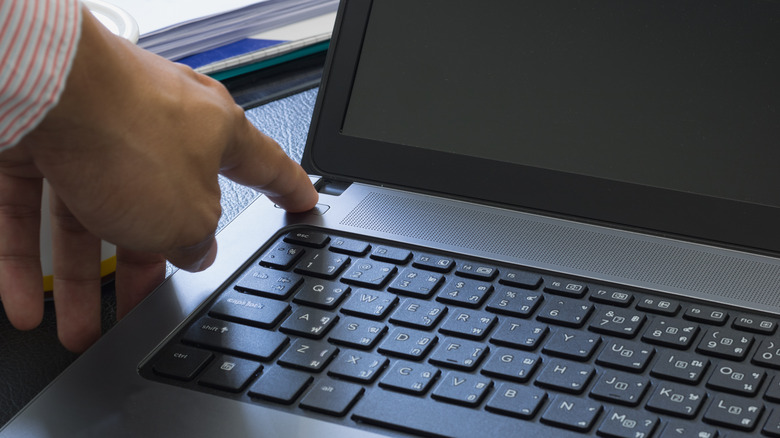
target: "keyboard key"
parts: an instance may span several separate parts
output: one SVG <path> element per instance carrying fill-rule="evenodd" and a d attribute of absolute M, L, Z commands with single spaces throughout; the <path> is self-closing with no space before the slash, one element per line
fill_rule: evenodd
<path fill-rule="evenodd" d="M 543 299 L 543 295 L 539 292 L 518 289 L 506 287 L 500 287 L 493 295 L 486 308 L 489 311 L 496 313 L 522 318 L 528 318 L 536 311 Z"/>
<path fill-rule="evenodd" d="M 674 300 L 657 298 L 655 297 L 645 297 L 647 298 L 640 299 L 636 306 L 637 309 L 648 312 L 668 316 L 673 316 L 677 314 L 681 308 L 680 303 Z"/>
<path fill-rule="evenodd" d="M 607 304 L 619 307 L 628 307 L 634 300 L 633 294 L 627 292 L 605 288 L 598 288 L 591 293 L 590 300 L 598 303 Z"/>
<path fill-rule="evenodd" d="M 316 248 L 323 248 L 330 241 L 330 237 L 325 233 L 308 230 L 300 230 L 296 231 L 293 231 L 289 233 L 283 238 L 284 242 L 298 244 Z"/>
<path fill-rule="evenodd" d="M 363 287 L 378 289 L 384 286 L 397 271 L 397 266 L 368 259 L 357 259 L 346 272 L 342 278 L 343 282 Z"/>
<path fill-rule="evenodd" d="M 775 408 L 768 417 L 767 420 L 761 430 L 762 434 L 775 438 L 780 437 L 780 408 Z"/>
<path fill-rule="evenodd" d="M 492 386 L 492 380 L 478 375 L 464 373 L 453 371 L 449 371 L 440 379 L 438 384 L 432 393 L 432 398 L 450 403 L 473 407 L 479 404 Z"/>
<path fill-rule="evenodd" d="M 596 359 L 597 364 L 626 371 L 637 373 L 642 372 L 648 364 L 653 356 L 655 350 L 651 347 L 641 343 L 623 340 L 610 340 Z"/>
<path fill-rule="evenodd" d="M 303 372 L 284 368 L 276 366 L 266 369 L 255 383 L 249 389 L 248 394 L 250 397 L 259 398 L 282 404 L 292 404 L 314 380 L 311 375 Z"/>
<path fill-rule="evenodd" d="M 455 265 L 454 259 L 447 257 L 430 254 L 418 254 L 414 259 L 412 264 L 414 267 L 442 273 L 448 273 Z"/>
<path fill-rule="evenodd" d="M 759 365 L 776 369 L 780 369 L 780 342 L 770 339 L 764 339 L 759 345 L 752 359 L 752 362 Z"/>
<path fill-rule="evenodd" d="M 300 402 L 301 408 L 336 416 L 344 416 L 366 389 L 356 384 L 339 381 L 328 378 L 323 378 L 316 382 Z"/>
<path fill-rule="evenodd" d="M 335 237 L 331 240 L 329 250 L 340 253 L 359 257 L 364 255 L 369 251 L 371 247 L 367 242 L 358 240 L 339 237 Z"/>
<path fill-rule="evenodd" d="M 252 267 L 237 283 L 234 289 L 244 292 L 276 299 L 283 300 L 289 297 L 303 282 L 303 278 L 299 275 L 294 274 L 261 267 Z"/>
<path fill-rule="evenodd" d="M 309 275 L 329 280 L 335 279 L 339 274 L 350 262 L 350 258 L 345 255 L 334 253 L 323 250 L 321 251 L 310 251 L 304 256 L 296 266 L 294 270 L 296 273 Z"/>
<path fill-rule="evenodd" d="M 545 302 L 537 317 L 538 320 L 557 325 L 578 328 L 584 325 L 593 311 L 593 305 L 587 302 L 566 298 L 559 298 L 555 297 L 545 301 Z"/>
<path fill-rule="evenodd" d="M 280 320 L 290 311 L 290 305 L 285 302 L 278 301 L 266 298 L 262 298 L 247 294 L 231 290 L 224 291 L 218 301 L 214 304 L 209 312 L 209 316 L 217 318 L 255 326 L 263 328 L 271 328 L 277 325 Z"/>
<path fill-rule="evenodd" d="M 643 313 L 637 312 L 630 309 L 623 309 L 605 306 L 598 309 L 595 314 L 589 326 L 590 330 L 596 332 L 630 339 L 635 337 L 645 322 L 647 318 Z"/>
<path fill-rule="evenodd" d="M 655 318 L 645 331 L 642 340 L 653 344 L 666 346 L 679 349 L 685 349 L 689 348 L 699 331 L 699 325 L 688 323 L 684 321 L 666 318 Z"/>
<path fill-rule="evenodd" d="M 737 395 L 750 396 L 756 395 L 767 374 L 761 369 L 753 366 L 721 361 L 715 368 L 707 382 L 706 387 L 716 389 Z"/>
<path fill-rule="evenodd" d="M 777 322 L 771 319 L 762 317 L 740 316 L 733 319 L 732 327 L 736 329 L 760 334 L 773 335 L 777 327 Z"/>
<path fill-rule="evenodd" d="M 296 340 L 286 352 L 279 358 L 278 363 L 282 364 L 286 366 L 313 372 L 321 372 L 333 358 L 339 349 L 323 341 L 315 341 L 301 338 Z"/>
<path fill-rule="evenodd" d="M 612 403 L 630 406 L 637 406 L 641 401 L 650 385 L 649 379 L 643 377 L 617 371 L 606 370 L 599 377 L 591 390 L 590 395 L 593 398 Z"/>
<path fill-rule="evenodd" d="M 260 262 L 262 266 L 283 270 L 287 270 L 293 266 L 304 253 L 304 249 L 302 247 L 284 242 L 280 242 L 268 251 L 261 257 Z"/>
<path fill-rule="evenodd" d="M 460 276 L 485 281 L 492 281 L 498 274 L 498 269 L 492 266 L 474 262 L 461 262 L 457 267 L 455 273 Z"/>
<path fill-rule="evenodd" d="M 542 361 L 538 355 L 502 347 L 495 349 L 489 359 L 482 368 L 481 372 L 486 375 L 522 383 L 528 381 Z"/>
<path fill-rule="evenodd" d="M 382 246 L 377 246 L 371 254 L 370 258 L 381 261 L 398 264 L 404 264 L 408 262 L 412 255 L 411 251 L 405 249 Z"/>
<path fill-rule="evenodd" d="M 584 297 L 588 290 L 588 287 L 582 283 L 558 279 L 551 279 L 544 285 L 544 291 L 561 296 L 573 298 L 580 298 Z"/>
<path fill-rule="evenodd" d="M 728 313 L 724 311 L 706 306 L 692 305 L 684 313 L 683 318 L 691 321 L 703 323 L 720 326 L 724 325 L 729 317 Z"/>
<path fill-rule="evenodd" d="M 373 348 L 388 328 L 383 323 L 354 317 L 346 317 L 339 320 L 337 325 L 330 334 L 329 339 L 332 342 L 349 346 L 354 348 L 367 349 Z"/>
<path fill-rule="evenodd" d="M 543 387 L 576 394 L 582 393 L 592 378 L 595 374 L 595 370 L 591 365 L 556 359 L 552 359 L 546 362 L 546 365 L 539 375 L 536 380 L 536 384 Z"/>
<path fill-rule="evenodd" d="M 216 359 L 204 373 L 198 381 L 200 385 L 206 386 L 225 391 L 237 393 L 244 389 L 251 379 L 256 376 L 263 367 L 258 363 L 244 359 L 220 355 Z"/>
<path fill-rule="evenodd" d="M 423 330 L 432 329 L 437 325 L 448 309 L 444 305 L 434 302 L 411 298 L 407 298 L 402 301 L 390 318 L 390 322 Z"/>
<path fill-rule="evenodd" d="M 754 339 L 753 335 L 738 332 L 734 330 L 718 328 L 719 329 L 711 329 L 706 332 L 697 346 L 696 351 L 700 353 L 712 356 L 741 361 L 747 356 L 749 350 L 753 343 Z"/>
<path fill-rule="evenodd" d="M 780 376 L 776 375 L 768 386 L 764 394 L 764 398 L 769 401 L 776 403 L 780 403 Z"/>
<path fill-rule="evenodd" d="M 465 307 L 476 308 L 481 306 L 493 290 L 492 284 L 476 280 L 466 279 L 454 278 L 446 283 L 438 294 L 436 299 L 441 302 Z"/>
<path fill-rule="evenodd" d="M 468 309 L 456 309 L 448 315 L 439 330 L 442 333 L 462 337 L 469 339 L 478 340 L 484 339 L 497 322 L 497 317 L 490 313 Z"/>
<path fill-rule="evenodd" d="M 481 343 L 448 337 L 441 340 L 438 346 L 428 361 L 433 364 L 465 371 L 472 371 L 482 362 L 488 351 L 487 347 Z"/>
<path fill-rule="evenodd" d="M 384 319 L 390 311 L 399 301 L 398 297 L 392 293 L 365 289 L 356 289 L 341 307 L 341 311 L 348 314 L 365 318 L 380 319 Z"/>
<path fill-rule="evenodd" d="M 537 289 L 542 282 L 542 277 L 539 275 L 534 273 L 510 269 L 501 269 L 499 279 L 499 283 L 509 286 L 527 289 Z"/>
<path fill-rule="evenodd" d="M 328 375 L 353 381 L 365 384 L 373 382 L 385 368 L 390 361 L 383 356 L 355 350 L 342 350 L 334 360 L 328 371 Z"/>
<path fill-rule="evenodd" d="M 385 375 L 380 379 L 379 386 L 399 391 L 420 395 L 426 393 L 439 375 L 440 371 L 435 367 L 430 365 L 404 361 L 397 361 Z"/>
<path fill-rule="evenodd" d="M 656 386 L 646 405 L 647 409 L 652 411 L 671 415 L 683 418 L 694 418 L 703 404 L 707 396 L 705 391 L 693 387 L 660 381 Z"/>
<path fill-rule="evenodd" d="M 696 384 L 700 381 L 710 364 L 710 360 L 705 357 L 681 352 L 674 352 L 664 350 L 650 372 L 652 376 L 689 384 Z"/>
<path fill-rule="evenodd" d="M 547 392 L 533 387 L 508 383 L 501 383 L 486 404 L 485 409 L 488 411 L 523 419 L 530 419 L 535 416 L 547 398 Z"/>
<path fill-rule="evenodd" d="M 426 356 L 436 342 L 437 337 L 429 333 L 418 330 L 396 327 L 385 339 L 379 346 L 378 351 L 384 354 L 392 355 L 413 360 L 419 360 Z"/>
<path fill-rule="evenodd" d="M 600 436 L 612 438 L 632 438 L 651 437 L 659 423 L 659 417 L 647 414 L 641 411 L 635 411 L 618 408 L 616 408 L 608 412 L 596 433 Z"/>
<path fill-rule="evenodd" d="M 721 437 L 716 429 L 710 426 L 705 425 L 679 421 L 669 421 L 659 437 L 660 438 L 717 438 Z"/>
<path fill-rule="evenodd" d="M 764 405 L 758 401 L 729 395 L 715 394 L 712 402 L 703 417 L 704 421 L 711 424 L 723 426 L 738 430 L 747 431 L 752 431 L 758 423 L 764 410 Z"/>
<path fill-rule="evenodd" d="M 300 289 L 293 298 L 293 302 L 323 309 L 330 310 L 334 310 L 350 292 L 350 288 L 340 283 L 329 281 L 309 278 L 305 280 Z"/>
<path fill-rule="evenodd" d="M 421 298 L 427 298 L 433 295 L 443 283 L 444 278 L 441 274 L 428 272 L 412 268 L 406 268 L 395 278 L 387 289 L 392 292 L 404 295 Z"/>
<path fill-rule="evenodd" d="M 541 343 L 549 332 L 549 328 L 544 324 L 533 321 L 524 321 L 513 318 L 502 318 L 497 329 L 495 330 L 490 338 L 490 342 L 500 345 L 527 350 L 535 350 Z"/>
<path fill-rule="evenodd" d="M 167 346 L 156 356 L 152 366 L 153 371 L 157 374 L 168 377 L 184 381 L 190 381 L 211 361 L 214 355 L 210 352 L 179 344 L 172 344 Z"/>
<path fill-rule="evenodd" d="M 601 343 L 601 337 L 587 332 L 570 329 L 557 329 L 549 337 L 542 350 L 544 353 L 555 356 L 580 361 L 585 361 L 589 359 Z"/>
<path fill-rule="evenodd" d="M 306 337 L 314 339 L 319 339 L 323 338 L 338 320 L 338 315 L 334 313 L 318 309 L 301 306 L 290 315 L 282 324 L 279 329 L 282 332 Z"/>
<path fill-rule="evenodd" d="M 587 432 L 592 428 L 601 413 L 603 409 L 602 405 L 594 401 L 562 395 L 556 395 L 546 410 L 542 415 L 541 420 L 544 423 L 563 428 L 570 429 L 581 432 Z"/>
<path fill-rule="evenodd" d="M 187 329 L 182 339 L 186 343 L 197 345 L 207 348 L 232 354 L 256 359 L 262 361 L 266 361 L 276 356 L 282 348 L 288 342 L 288 338 L 283 334 L 225 321 L 222 321 L 207 317 L 203 317 Z"/>

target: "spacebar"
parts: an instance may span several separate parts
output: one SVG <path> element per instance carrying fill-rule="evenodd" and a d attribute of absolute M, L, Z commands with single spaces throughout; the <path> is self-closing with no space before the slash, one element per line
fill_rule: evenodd
<path fill-rule="evenodd" d="M 556 437 L 582 436 L 580 435 L 569 435 L 568 431 L 558 429 L 551 431 L 548 427 L 539 424 L 493 414 L 484 411 L 386 391 L 377 388 L 364 395 L 353 411 L 352 418 L 357 421 L 381 427 L 429 437 L 455 437 L 474 438 L 482 436 L 517 436 L 519 427 L 523 428 L 524 436 L 549 436 L 552 432 Z"/>

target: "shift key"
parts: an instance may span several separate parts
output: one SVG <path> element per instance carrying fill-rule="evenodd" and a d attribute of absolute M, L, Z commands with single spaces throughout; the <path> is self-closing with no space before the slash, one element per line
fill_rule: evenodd
<path fill-rule="evenodd" d="M 279 353 L 283 346 L 287 344 L 289 338 L 282 334 L 240 324 L 220 320 L 208 317 L 203 317 L 194 324 L 190 326 L 183 336 L 182 341 L 188 344 L 196 345 L 205 348 L 264 361 L 270 360 Z"/>

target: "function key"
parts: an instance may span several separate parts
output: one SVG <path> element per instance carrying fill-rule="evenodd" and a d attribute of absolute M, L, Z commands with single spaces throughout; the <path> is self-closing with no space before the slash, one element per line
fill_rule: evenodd
<path fill-rule="evenodd" d="M 371 247 L 367 242 L 339 237 L 334 237 L 330 245 L 330 250 L 335 252 L 357 256 L 363 256 L 369 251 Z"/>
<path fill-rule="evenodd" d="M 287 234 L 284 238 L 284 242 L 303 245 L 316 248 L 324 248 L 326 244 L 330 241 L 330 237 L 326 233 L 302 230 L 297 231 L 293 231 Z"/>
<path fill-rule="evenodd" d="M 413 261 L 413 266 L 419 268 L 445 273 L 450 271 L 456 263 L 452 258 L 428 254 L 418 254 Z"/>
<path fill-rule="evenodd" d="M 516 270 L 512 270 L 502 269 L 499 281 L 501 284 L 528 289 L 537 289 L 542 282 L 542 277 L 538 274 Z"/>
<path fill-rule="evenodd" d="M 565 280 L 553 279 L 546 284 L 544 290 L 551 293 L 558 295 L 575 298 L 581 298 L 588 292 L 588 287 L 584 284 Z"/>
<path fill-rule="evenodd" d="M 680 303 L 674 300 L 662 299 L 654 297 L 646 297 L 639 301 L 636 306 L 637 309 L 657 314 L 669 316 L 673 316 L 678 313 L 681 307 Z"/>
<path fill-rule="evenodd" d="M 725 324 L 729 316 L 727 313 L 721 310 L 705 306 L 692 305 L 684 313 L 683 318 L 693 321 L 698 322 L 721 326 Z"/>
<path fill-rule="evenodd" d="M 460 276 L 481 280 L 486 281 L 491 281 L 498 275 L 498 270 L 493 266 L 483 265 L 478 263 L 466 262 L 461 262 L 456 270 L 456 274 Z"/>
<path fill-rule="evenodd" d="M 597 303 L 608 304 L 620 307 L 628 307 L 632 302 L 634 298 L 633 295 L 627 292 L 616 290 L 601 288 L 599 288 L 591 293 L 590 300 Z"/>
<path fill-rule="evenodd" d="M 777 322 L 767 318 L 755 316 L 741 316 L 735 318 L 731 327 L 741 330 L 762 334 L 772 335 L 776 330 L 777 326 Z"/>
<path fill-rule="evenodd" d="M 370 258 L 381 261 L 398 264 L 404 264 L 408 262 L 412 255 L 412 254 L 409 250 L 384 246 L 377 246 L 371 254 Z"/>

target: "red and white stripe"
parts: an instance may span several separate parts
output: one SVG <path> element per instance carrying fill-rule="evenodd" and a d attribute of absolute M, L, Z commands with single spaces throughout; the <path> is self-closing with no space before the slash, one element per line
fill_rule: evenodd
<path fill-rule="evenodd" d="M 0 0 L 0 98 L 0 150 L 13 146 L 26 134 L 36 127 L 58 100 L 63 88 L 74 57 L 80 33 L 80 4 L 78 0 Z"/>

